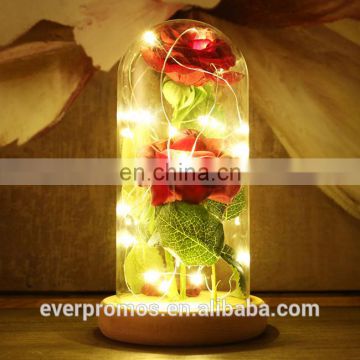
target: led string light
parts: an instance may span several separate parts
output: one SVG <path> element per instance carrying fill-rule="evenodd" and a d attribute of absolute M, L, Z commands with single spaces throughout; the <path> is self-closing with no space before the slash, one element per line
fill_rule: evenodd
<path fill-rule="evenodd" d="M 137 242 L 136 237 L 131 234 L 127 231 L 122 231 L 117 237 L 117 245 L 120 245 L 127 249 L 128 248 L 131 246 L 135 245 Z"/>
<path fill-rule="evenodd" d="M 155 284 L 159 281 L 161 277 L 161 273 L 159 271 L 155 270 L 149 270 L 143 274 L 144 278 L 144 279 L 146 282 L 154 285 Z"/>
<path fill-rule="evenodd" d="M 226 126 L 215 118 L 209 115 L 200 115 L 197 119 L 197 120 L 202 126 L 207 127 L 214 130 L 224 131 L 226 128 Z"/>
<path fill-rule="evenodd" d="M 147 110 L 139 109 L 141 110 L 137 110 L 119 111 L 117 114 L 117 120 L 120 121 L 124 121 L 130 123 L 135 123 L 147 125 L 151 125 L 154 122 L 155 118 L 154 114 Z"/>
<path fill-rule="evenodd" d="M 171 122 L 166 112 L 164 104 L 163 93 L 163 78 L 166 64 L 169 57 L 173 49 L 182 36 L 191 30 L 192 30 L 192 28 L 186 30 L 179 35 L 176 39 L 173 44 L 170 48 L 168 52 L 166 52 L 166 56 L 163 63 L 160 75 L 160 98 L 161 102 L 162 110 L 168 123 L 168 126 L 171 126 Z M 169 161 L 170 159 L 170 138 L 169 136 L 167 143 L 167 154 Z M 163 47 L 164 51 L 167 51 L 164 49 Z"/>
<path fill-rule="evenodd" d="M 170 56 L 179 65 L 190 70 L 201 71 L 201 72 L 210 74 L 217 79 L 216 83 L 217 87 L 219 79 L 223 80 L 230 89 L 236 100 L 236 105 L 239 120 L 242 124 L 242 121 L 238 107 L 238 100 L 236 94 L 231 86 L 226 79 L 224 79 L 216 74 L 200 69 L 196 69 L 183 65 L 171 56 L 172 51 L 178 41 L 187 31 L 195 30 L 197 29 L 186 29 L 176 40 L 170 49 L 166 56 L 161 73 L 161 79 L 160 88 L 162 109 L 169 126 L 168 152 L 170 150 L 169 146 L 170 138 L 175 136 L 177 133 L 177 129 L 171 125 L 171 122 L 165 110 L 162 92 L 162 86 L 165 66 Z M 165 280 L 160 283 L 159 290 L 165 293 L 168 291 L 176 274 L 176 265 L 170 281 Z M 188 275 L 191 282 L 195 284 L 201 280 L 205 280 L 208 289 L 210 290 L 207 283 L 207 278 L 200 273 L 196 273 Z M 207 124 L 205 124 L 206 120 L 203 118 L 197 120 L 204 122 L 203 126 L 215 127 L 222 124 L 215 119 L 208 119 Z M 147 282 L 153 281 L 154 277 L 159 280 L 161 275 L 159 272 L 155 273 L 154 272 L 149 274 L 144 273 L 144 277 Z M 156 37 L 153 32 L 152 35 L 148 34 L 146 38 L 144 33 L 144 41 L 151 45 L 155 45 L 156 41 Z M 124 128 L 121 132 L 123 136 L 123 130 L 126 137 L 132 138 L 133 134 L 129 128 Z M 124 241 L 127 244 L 135 243 L 136 241 L 135 237 L 129 241 L 129 237 L 125 238 L 121 239 L 128 239 Z M 203 117 L 210 116 L 215 106 L 217 97 L 216 96 L 212 107 L 208 115 L 204 115 Z M 194 143 L 191 155 L 195 149 L 198 139 L 200 135 L 198 135 Z M 246 129 L 240 125 L 239 127 L 239 131 L 246 131 Z M 240 149 L 237 143 L 234 147 L 235 151 Z M 123 208 L 120 212 L 126 213 L 127 209 Z M 222 69 L 219 69 L 218 73 L 221 74 Z M 219 280 L 216 286 L 221 282 Z M 155 36 L 155 41 L 153 36 Z"/>
<path fill-rule="evenodd" d="M 212 114 L 215 108 L 217 102 L 218 86 L 218 78 L 216 78 L 216 86 L 214 100 L 213 104 L 209 112 L 206 116 L 209 118 L 211 118 L 211 114 Z M 206 128 L 206 126 L 203 127 L 203 128 L 198 134 L 193 145 L 191 152 L 191 156 L 193 156 L 197 143 L 200 137 L 205 130 Z M 216 66 L 213 64 L 212 64 L 215 69 L 216 72 Z"/>
<path fill-rule="evenodd" d="M 167 272 L 161 272 L 157 270 L 152 269 L 147 271 L 143 273 L 143 277 L 146 283 L 156 286 L 161 293 L 163 294 L 162 298 L 166 296 L 176 275 L 181 275 L 177 270 L 178 266 L 175 266 L 175 271 L 170 273 Z M 205 276 L 201 273 L 201 269 L 197 271 L 187 275 L 191 284 L 198 287 L 204 283 Z M 173 275 L 167 279 L 163 279 L 169 276 L 169 274 Z"/>
<path fill-rule="evenodd" d="M 152 31 L 146 31 L 143 35 L 143 41 L 149 45 L 151 46 L 155 46 L 157 42 L 157 38 L 154 32 Z"/>
<path fill-rule="evenodd" d="M 250 266 L 250 256 L 249 251 L 242 250 L 237 254 L 236 259 L 241 265 L 248 267 Z"/>
<path fill-rule="evenodd" d="M 240 126 L 235 130 L 236 132 L 237 133 L 243 136 L 248 136 L 250 131 L 249 130 L 249 126 L 246 122 L 242 122 Z"/>
<path fill-rule="evenodd" d="M 118 202 L 116 206 L 116 212 L 117 216 L 124 217 L 124 218 L 131 213 L 131 209 L 130 205 L 129 205 L 123 201 L 120 202 Z"/>
<path fill-rule="evenodd" d="M 171 138 L 175 137 L 179 132 L 178 133 L 178 129 L 171 125 L 169 125 L 168 132 L 168 137 Z"/>
<path fill-rule="evenodd" d="M 124 129 L 123 127 L 120 131 L 121 136 L 125 138 L 132 139 L 133 139 L 134 135 L 130 128 L 126 127 Z"/>
<path fill-rule="evenodd" d="M 203 284 L 204 280 L 204 278 L 200 270 L 189 275 L 190 282 L 195 286 L 199 286 Z"/>
<path fill-rule="evenodd" d="M 170 56 L 178 65 L 185 68 L 189 70 L 198 71 L 199 71 L 203 73 L 208 74 L 217 78 L 225 82 L 225 83 L 230 90 L 234 97 L 235 98 L 236 106 L 237 113 L 240 125 L 240 127 L 243 120 L 242 120 L 239 109 L 239 102 L 236 94 L 234 90 L 228 81 L 215 73 L 212 73 L 203 69 L 194 68 L 185 66 L 176 59 L 174 57 Z M 183 35 L 186 31 L 184 33 L 179 35 L 178 39 Z M 171 47 L 170 49 L 170 50 L 172 51 Z M 165 57 L 165 61 L 167 61 L 166 59 Z"/>
<path fill-rule="evenodd" d="M 242 121 L 240 114 L 238 106 L 239 106 L 238 100 L 236 94 L 231 86 L 227 80 L 217 74 L 221 74 L 225 71 L 222 69 L 217 69 L 214 64 L 212 64 L 215 68 L 215 74 L 205 70 L 189 67 L 182 64 L 170 55 L 173 49 L 179 40 L 183 35 L 189 31 L 198 31 L 194 27 L 186 30 L 177 37 L 173 44 L 167 53 L 163 46 L 162 48 L 167 54 L 165 58 L 164 63 L 162 67 L 160 79 L 160 93 L 162 109 L 166 119 L 170 123 L 171 123 L 164 106 L 162 90 L 162 86 L 165 67 L 169 57 L 170 57 L 180 66 L 189 70 L 198 71 L 209 74 L 216 77 L 217 81 L 216 84 L 218 84 L 219 79 L 223 80 L 226 84 L 232 93 L 235 98 L 236 104 L 236 108 L 240 125 Z M 195 150 L 197 142 L 200 136 L 205 129 L 201 129 L 203 130 L 199 133 L 196 138 L 191 152 L 191 157 Z M 170 139 L 169 137 L 167 147 L 168 157 L 170 161 Z M 217 93 L 217 87 L 216 89 L 216 95 L 213 106 L 208 115 L 211 115 L 216 103 Z"/>

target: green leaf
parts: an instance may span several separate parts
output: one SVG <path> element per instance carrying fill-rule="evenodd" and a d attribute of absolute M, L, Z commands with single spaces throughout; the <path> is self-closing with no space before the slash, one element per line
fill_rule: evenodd
<path fill-rule="evenodd" d="M 160 234 L 162 246 L 181 259 L 186 266 L 198 265 L 202 266 L 214 264 L 219 258 L 224 242 L 224 233 L 222 223 L 208 212 L 203 206 L 190 204 L 183 202 L 175 202 L 162 206 L 156 220 L 157 229 Z"/>
<path fill-rule="evenodd" d="M 236 271 L 236 275 L 235 279 L 237 282 L 237 286 L 233 293 L 234 296 L 244 295 L 246 292 L 246 283 L 245 274 L 243 269 L 240 263 L 236 260 L 236 256 L 234 251 L 229 245 L 225 244 L 221 252 L 221 256 L 223 260 L 229 264 Z"/>
<path fill-rule="evenodd" d="M 224 215 L 226 208 L 226 204 L 217 201 L 206 199 L 203 204 L 206 209 L 214 216 L 219 220 L 222 221 L 224 220 Z"/>
<path fill-rule="evenodd" d="M 227 205 L 213 200 L 206 200 L 203 204 L 206 209 L 214 216 L 221 221 L 230 220 L 238 216 L 246 207 L 246 191 L 244 186 L 237 195 L 233 199 L 231 203 Z"/>
<path fill-rule="evenodd" d="M 148 246 L 146 243 L 141 242 L 132 247 L 125 259 L 124 266 L 124 273 L 126 281 L 132 292 L 136 293 L 136 294 L 140 293 L 142 288 L 145 283 L 143 275 L 146 271 L 151 270 L 157 270 L 161 272 L 164 271 L 164 265 L 163 260 L 157 248 Z"/>
<path fill-rule="evenodd" d="M 246 191 L 244 186 L 239 192 L 233 199 L 231 203 L 227 206 L 225 211 L 224 218 L 226 220 L 230 220 L 238 216 L 246 207 Z"/>
<path fill-rule="evenodd" d="M 182 85 L 167 79 L 166 78 L 163 84 L 163 94 L 165 98 L 172 107 L 175 108 L 179 107 L 180 103 L 185 101 L 183 100 L 188 98 L 190 99 L 195 95 L 190 93 L 192 93 L 192 88 L 188 86 Z"/>
<path fill-rule="evenodd" d="M 198 118 L 200 116 L 210 115 L 220 121 L 223 119 L 223 112 L 219 104 L 216 103 L 214 86 L 209 84 L 202 86 L 186 86 L 175 82 L 165 77 L 163 85 L 163 94 L 165 99 L 173 107 L 173 112 L 171 121 L 173 125 L 179 128 L 196 129 L 194 130 L 202 131 L 203 135 L 209 137 L 218 137 L 225 134 L 220 133 L 224 130 L 208 127 L 204 128 L 202 124 L 199 123 Z"/>

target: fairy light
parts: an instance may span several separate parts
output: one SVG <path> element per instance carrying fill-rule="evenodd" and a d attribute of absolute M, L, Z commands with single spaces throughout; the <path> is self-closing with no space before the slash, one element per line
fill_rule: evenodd
<path fill-rule="evenodd" d="M 235 217 L 234 221 L 236 226 L 239 226 L 241 224 L 240 219 L 240 217 L 238 216 L 236 217 Z"/>
<path fill-rule="evenodd" d="M 147 283 L 154 284 L 158 282 L 161 276 L 161 273 L 159 271 L 155 270 L 149 270 L 143 274 L 144 278 L 144 279 Z"/>
<path fill-rule="evenodd" d="M 143 41 L 148 44 L 148 45 L 153 46 L 156 44 L 157 38 L 154 32 L 150 31 L 146 31 L 143 35 Z"/>
<path fill-rule="evenodd" d="M 137 242 L 136 238 L 128 232 L 126 231 L 124 231 L 120 233 L 117 238 L 117 244 L 127 248 L 131 246 L 136 244 Z"/>
<path fill-rule="evenodd" d="M 168 292 L 168 291 L 170 287 L 171 283 L 170 281 L 165 281 L 165 280 L 161 282 L 158 288 L 161 293 L 165 293 Z"/>
<path fill-rule="evenodd" d="M 133 134 L 132 131 L 128 128 L 123 128 L 123 130 L 122 128 L 120 132 L 121 136 L 124 136 L 122 137 L 131 139 L 133 138 Z"/>
<path fill-rule="evenodd" d="M 199 286 L 203 284 L 203 279 L 204 281 L 203 275 L 198 271 L 189 275 L 190 282 L 194 285 L 197 286 Z"/>
<path fill-rule="evenodd" d="M 211 116 L 207 115 L 200 115 L 197 119 L 200 124 L 204 127 L 207 127 L 211 129 L 216 130 L 224 131 L 226 126 L 215 118 Z"/>
<path fill-rule="evenodd" d="M 139 109 L 141 110 L 136 110 L 118 111 L 117 114 L 117 119 L 118 121 L 135 123 L 149 125 L 153 123 L 155 119 L 155 118 L 154 114 L 147 110 L 143 110 Z"/>
<path fill-rule="evenodd" d="M 169 138 L 171 138 L 177 135 L 178 134 L 178 130 L 174 127 L 175 126 L 169 125 L 168 134 Z"/>
<path fill-rule="evenodd" d="M 242 143 L 238 143 L 234 145 L 231 149 L 231 152 L 234 157 L 241 158 L 248 158 L 249 154 L 249 147 L 247 143 L 243 142 Z"/>
<path fill-rule="evenodd" d="M 244 266 L 245 266 L 249 267 L 250 263 L 250 255 L 248 251 L 243 251 L 245 250 L 241 251 L 237 254 L 236 259 L 238 262 Z"/>
<path fill-rule="evenodd" d="M 127 203 L 126 203 L 122 201 L 122 202 L 117 203 L 116 208 L 116 212 L 117 216 L 124 217 L 125 217 L 130 214 L 131 208 Z"/>
<path fill-rule="evenodd" d="M 243 122 L 241 124 L 236 130 L 237 133 L 244 136 L 248 136 L 249 134 L 249 125 L 247 123 Z"/>
<path fill-rule="evenodd" d="M 189 156 L 187 152 L 185 152 L 181 151 L 181 152 L 177 157 L 178 162 L 180 167 L 187 168 L 191 167 L 192 165 L 192 160 L 191 156 Z"/>

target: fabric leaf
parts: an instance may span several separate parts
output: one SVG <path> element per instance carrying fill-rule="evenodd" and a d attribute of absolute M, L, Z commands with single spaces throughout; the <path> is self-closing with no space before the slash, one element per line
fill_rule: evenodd
<path fill-rule="evenodd" d="M 234 294 L 238 294 L 240 290 L 242 294 L 246 294 L 246 283 L 245 274 L 243 269 L 240 263 L 236 260 L 236 256 L 234 251 L 229 245 L 225 244 L 221 252 L 221 256 L 223 260 L 235 269 L 236 274 L 235 278 L 237 282 L 237 286 L 235 290 L 234 289 Z"/>
<path fill-rule="evenodd" d="M 207 211 L 203 206 L 190 204 L 183 202 L 176 202 L 163 205 L 157 219 L 157 229 L 160 234 L 162 246 L 181 259 L 185 265 L 190 266 L 196 265 L 200 266 L 211 265 L 217 261 L 220 255 L 224 242 L 224 233 L 222 223 Z"/>
<path fill-rule="evenodd" d="M 228 205 L 209 199 L 204 202 L 204 207 L 214 216 L 221 221 L 230 220 L 238 216 L 246 207 L 246 199 L 245 188 L 242 188 L 238 194 L 233 198 L 232 202 Z"/>
<path fill-rule="evenodd" d="M 126 281 L 131 290 L 132 291 L 137 294 L 141 292 L 141 289 L 145 283 L 143 275 L 146 271 L 151 270 L 157 270 L 161 272 L 164 271 L 164 267 L 163 260 L 157 248 L 148 246 L 146 243 L 142 242 L 132 247 L 125 259 L 124 266 L 124 272 Z"/>

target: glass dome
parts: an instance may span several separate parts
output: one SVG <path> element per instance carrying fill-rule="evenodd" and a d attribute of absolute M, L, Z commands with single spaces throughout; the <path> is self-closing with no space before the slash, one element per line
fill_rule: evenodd
<path fill-rule="evenodd" d="M 207 24 L 190 20 L 174 20 L 165 22 L 148 31 L 128 50 L 119 67 L 118 78 L 118 156 L 121 161 L 122 186 L 118 187 L 116 213 L 117 217 L 117 270 L 116 285 L 118 302 L 152 303 L 185 302 L 194 307 L 201 303 L 224 300 L 231 304 L 243 303 L 249 296 L 249 198 L 248 187 L 240 182 L 240 172 L 236 173 L 234 163 L 241 170 L 249 155 L 248 96 L 248 75 L 245 61 L 242 55 L 220 31 Z"/>

